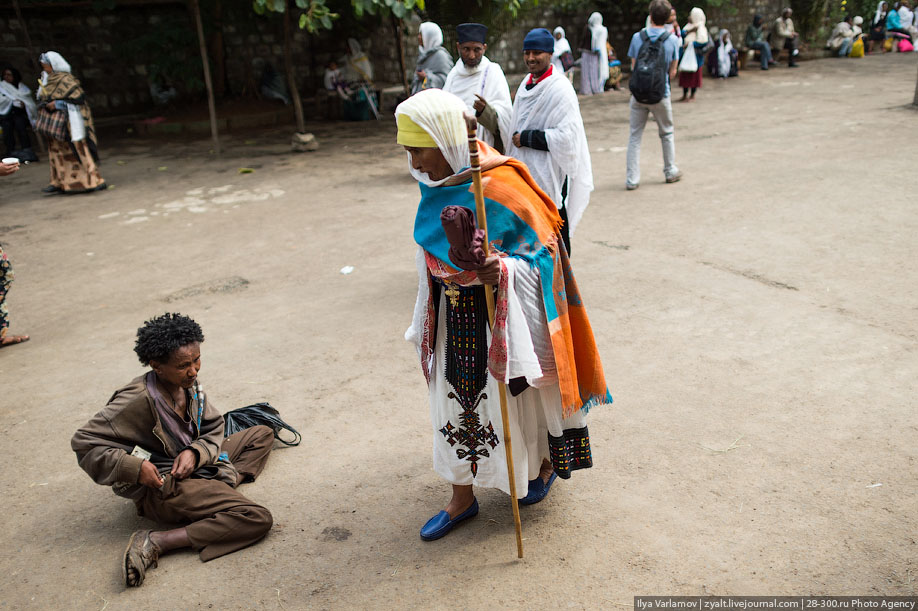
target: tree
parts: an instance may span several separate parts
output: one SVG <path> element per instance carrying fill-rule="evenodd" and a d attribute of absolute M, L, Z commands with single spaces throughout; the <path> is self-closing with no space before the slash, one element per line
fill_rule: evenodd
<path fill-rule="evenodd" d="M 305 133 L 305 123 L 301 100 L 296 82 L 292 59 L 291 36 L 292 13 L 295 9 L 300 11 L 297 21 L 298 27 L 312 34 L 333 28 L 333 20 L 338 18 L 340 14 L 332 12 L 324 0 L 253 0 L 253 10 L 261 15 L 271 12 L 284 13 L 284 57 L 287 82 L 293 101 L 298 132 Z M 424 9 L 424 0 L 351 0 L 352 10 L 358 18 L 366 14 L 374 15 L 378 14 L 385 15 L 389 14 L 400 21 L 410 14 L 415 7 Z"/>

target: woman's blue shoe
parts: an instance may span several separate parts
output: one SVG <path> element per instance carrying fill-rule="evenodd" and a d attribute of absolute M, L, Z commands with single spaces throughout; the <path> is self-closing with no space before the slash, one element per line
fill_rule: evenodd
<path fill-rule="evenodd" d="M 429 520 L 422 528 L 420 532 L 421 538 L 426 541 L 431 541 L 439 539 L 449 533 L 455 525 L 462 521 L 477 515 L 479 511 L 478 499 L 474 499 L 472 505 L 466 510 L 451 520 L 447 511 L 441 511 Z"/>
<path fill-rule="evenodd" d="M 527 496 L 517 502 L 521 505 L 529 505 L 537 503 L 544 499 L 547 495 L 553 482 L 558 475 L 554 471 L 546 484 L 540 476 L 529 482 Z"/>

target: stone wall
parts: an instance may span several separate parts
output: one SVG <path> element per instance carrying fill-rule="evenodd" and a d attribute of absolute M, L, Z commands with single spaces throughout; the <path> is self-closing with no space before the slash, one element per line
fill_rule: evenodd
<path fill-rule="evenodd" d="M 166 22 L 186 24 L 188 29 L 178 56 L 201 82 L 200 58 L 193 22 L 185 6 L 184 5 L 124 6 L 98 14 L 90 9 L 23 8 L 23 17 L 36 54 L 48 50 L 58 51 L 71 65 L 74 75 L 81 80 L 95 115 L 157 114 L 150 92 L 150 65 L 125 51 L 136 36 L 153 31 Z M 244 18 L 224 18 L 222 29 L 227 97 L 250 96 L 261 73 L 252 61 L 261 57 L 283 74 L 283 24 L 280 15 L 257 16 L 249 9 Z M 302 95 L 307 97 L 321 87 L 325 67 L 329 61 L 344 56 L 347 41 L 336 32 L 316 36 L 297 29 L 293 34 L 293 57 L 297 82 Z M 384 21 L 359 40 L 372 60 L 378 81 L 399 83 L 399 62 L 394 30 L 388 21 Z M 0 15 L 1 62 L 9 62 L 22 72 L 24 83 L 35 89 L 37 75 L 28 51 L 23 24 L 11 14 Z M 203 99 L 203 91 L 190 96 L 177 85 L 183 100 Z M 410 70 L 415 65 L 412 59 L 407 62 Z M 417 49 L 413 42 L 406 49 Z"/>
<path fill-rule="evenodd" d="M 741 46 L 745 35 L 746 28 L 750 25 L 755 14 L 760 14 L 763 18 L 763 24 L 766 30 L 770 30 L 784 7 L 788 4 L 787 0 L 736 0 L 727 7 L 723 7 L 716 9 L 712 9 L 707 12 L 707 27 L 712 30 L 725 28 L 730 31 L 732 40 L 737 47 Z M 683 21 L 682 16 L 679 21 Z"/>

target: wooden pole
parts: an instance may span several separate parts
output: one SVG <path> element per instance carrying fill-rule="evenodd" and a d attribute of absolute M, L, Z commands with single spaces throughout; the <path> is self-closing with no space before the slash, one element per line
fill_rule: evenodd
<path fill-rule="evenodd" d="M 503 438 L 508 472 L 511 503 L 517 542 L 518 558 L 523 558 L 523 550 L 521 524 L 515 481 L 506 387 L 502 380 L 498 380 L 499 394 L 503 431 Z M 476 218 L 478 226 L 484 233 L 483 248 L 486 257 L 489 252 L 489 248 L 486 213 L 484 201 L 477 141 L 477 120 L 473 117 L 466 116 L 471 169 L 473 180 L 473 189 L 476 205 Z M 485 291 L 488 313 L 492 329 L 494 328 L 495 312 L 494 293 L 487 285 Z"/>
<path fill-rule="evenodd" d="M 305 133 L 306 129 L 302 105 L 302 101 L 298 92 L 292 58 L 291 37 L 291 14 L 294 10 L 289 1 L 285 4 L 284 17 L 284 54 L 285 72 L 288 89 L 291 95 L 295 113 L 296 127 L 298 133 Z"/>
<path fill-rule="evenodd" d="M 23 32 L 26 44 L 32 65 L 36 72 L 41 72 L 41 68 L 38 61 L 38 57 L 32 45 L 32 42 L 29 34 L 27 25 L 22 15 L 20 5 L 18 0 L 13 0 L 13 4 L 14 10 Z"/>
<path fill-rule="evenodd" d="M 190 0 L 196 26 L 205 80 L 205 84 L 208 98 L 208 102 L 211 130 L 215 154 L 219 156 L 221 152 L 217 126 L 217 121 L 212 81 L 209 64 L 199 3 L 199 0 Z"/>
<path fill-rule="evenodd" d="M 406 96 L 410 95 L 410 90 L 407 76 L 405 60 L 405 54 L 403 34 L 403 20 L 396 18 L 393 14 L 392 19 L 393 27 L 395 31 L 399 54 L 399 63 L 404 91 Z"/>

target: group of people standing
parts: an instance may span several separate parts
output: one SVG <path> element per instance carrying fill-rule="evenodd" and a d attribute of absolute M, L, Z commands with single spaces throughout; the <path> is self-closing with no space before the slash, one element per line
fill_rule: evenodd
<path fill-rule="evenodd" d="M 99 157 L 92 113 L 80 82 L 71 72 L 71 66 L 59 53 L 49 51 L 40 55 L 39 62 L 42 69 L 34 96 L 31 89 L 23 82 L 19 71 L 11 66 L 3 67 L 0 85 L 0 118 L 6 151 L 4 157 L 26 162 L 37 161 L 29 133 L 29 127 L 47 140 L 50 169 L 49 185 L 42 190 L 45 194 L 66 193 L 84 193 L 106 189 L 107 185 L 98 170 Z"/>
<path fill-rule="evenodd" d="M 563 71 L 554 65 L 556 38 L 545 28 L 534 29 L 524 38 L 524 60 L 530 73 L 517 90 L 515 100 L 511 100 L 509 85 L 500 65 L 487 57 L 487 26 L 471 23 L 457 26 L 457 49 L 460 59 L 454 63 L 442 45 L 443 35 L 438 25 L 425 21 L 420 27 L 419 41 L 422 48 L 411 89 L 414 95 L 427 90 L 441 89 L 458 97 L 478 120 L 478 137 L 498 152 L 515 158 L 525 163 L 539 187 L 547 193 L 565 219 L 563 236 L 566 247 L 570 253 L 570 236 L 587 205 L 593 188 L 591 162 L 576 93 Z"/>
<path fill-rule="evenodd" d="M 871 22 L 867 45 L 867 53 L 872 52 L 874 44 L 880 43 L 882 52 L 918 50 L 918 11 L 913 11 L 908 1 L 895 2 L 892 6 L 887 1 L 879 1 L 874 17 Z"/>

